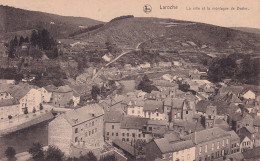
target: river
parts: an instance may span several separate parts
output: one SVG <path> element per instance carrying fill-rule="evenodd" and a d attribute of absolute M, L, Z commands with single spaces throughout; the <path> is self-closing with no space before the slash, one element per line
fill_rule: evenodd
<path fill-rule="evenodd" d="M 13 147 L 16 151 L 16 153 L 18 153 L 28 151 L 28 150 L 32 145 L 34 142 L 38 142 L 42 144 L 43 146 L 47 146 L 48 144 L 48 125 L 49 121 L 47 121 L 41 123 L 22 130 L 17 131 L 13 133 L 3 136 L 0 137 L 0 158 L 4 157 L 5 155 L 5 151 L 9 146 Z"/>

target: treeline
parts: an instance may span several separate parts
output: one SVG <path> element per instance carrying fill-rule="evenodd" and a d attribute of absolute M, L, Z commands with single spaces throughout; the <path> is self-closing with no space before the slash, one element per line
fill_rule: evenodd
<path fill-rule="evenodd" d="M 233 81 L 245 84 L 249 84 L 258 85 L 259 81 L 258 78 L 260 66 L 259 65 L 259 59 L 254 58 L 249 55 L 243 54 L 231 54 L 231 55 L 224 57 L 220 58 L 216 58 L 210 63 L 208 75 L 209 75 L 209 79 L 214 82 L 219 82 L 223 80 L 224 79 L 232 79 Z"/>
<path fill-rule="evenodd" d="M 11 58 L 15 58 L 15 48 L 22 45 L 24 43 L 29 43 L 29 39 L 28 37 L 24 38 L 25 37 L 21 36 L 20 35 L 19 42 L 17 36 L 15 36 L 14 39 L 11 39 L 8 45 L 9 49 L 8 47 L 8 57 Z"/>
<path fill-rule="evenodd" d="M 134 16 L 132 15 L 125 15 L 127 16 L 122 16 L 114 18 L 115 19 L 110 20 L 110 22 L 112 22 L 124 19 L 130 18 L 134 18 Z"/>
<path fill-rule="evenodd" d="M 71 37 L 84 33 L 89 32 L 95 30 L 104 26 L 104 24 L 100 24 L 96 25 L 86 28 L 79 30 L 74 32 L 69 35 Z"/>
<path fill-rule="evenodd" d="M 30 41 L 32 46 L 36 47 L 37 46 L 40 48 L 38 49 L 45 50 L 50 50 L 56 47 L 57 45 L 56 41 L 51 37 L 49 31 L 45 29 L 41 29 L 43 30 L 39 30 L 37 31 L 33 30 L 31 36 Z"/>

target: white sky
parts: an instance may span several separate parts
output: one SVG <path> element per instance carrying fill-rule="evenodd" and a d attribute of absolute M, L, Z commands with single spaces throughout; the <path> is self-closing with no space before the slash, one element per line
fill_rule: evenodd
<path fill-rule="evenodd" d="M 62 15 L 67 16 L 87 17 L 90 18 L 103 21 L 108 21 L 115 17 L 132 14 L 136 17 L 153 17 L 168 18 L 201 22 L 228 27 L 249 27 L 260 28 L 260 0 L 0 0 L 0 4 L 28 10 L 40 11 Z M 246 7 L 250 10 L 245 11 L 241 10 L 227 11 L 207 11 L 197 10 L 189 11 L 185 9 L 188 7 L 227 7 Z M 164 10 L 160 9 L 160 6 L 173 5 L 178 6 L 178 10 Z M 143 12 L 143 6 L 149 3 L 152 7 L 152 12 L 148 14 Z"/>

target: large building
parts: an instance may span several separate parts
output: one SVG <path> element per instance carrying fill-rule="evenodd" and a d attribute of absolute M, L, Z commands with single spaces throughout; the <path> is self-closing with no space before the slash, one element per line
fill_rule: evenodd
<path fill-rule="evenodd" d="M 70 155 L 73 150 L 73 148 L 89 150 L 93 151 L 102 149 L 104 144 L 103 133 L 103 120 L 104 112 L 102 108 L 97 104 L 92 104 L 84 107 L 69 111 L 59 116 L 49 123 L 49 128 L 48 141 L 49 145 L 55 145 L 63 151 L 66 155 Z"/>
<path fill-rule="evenodd" d="M 195 146 L 192 140 L 183 140 L 175 139 L 175 140 L 167 138 L 162 138 L 158 139 L 155 139 L 150 142 L 146 145 L 146 161 L 153 161 L 157 160 L 164 161 L 194 161 L 195 159 Z"/>

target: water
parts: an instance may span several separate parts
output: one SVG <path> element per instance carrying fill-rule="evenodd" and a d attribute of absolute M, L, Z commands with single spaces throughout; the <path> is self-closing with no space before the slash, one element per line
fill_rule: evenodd
<path fill-rule="evenodd" d="M 13 147 L 16 151 L 16 153 L 20 153 L 23 152 L 28 151 L 34 142 L 38 142 L 42 144 L 43 146 L 47 146 L 48 144 L 48 121 L 41 123 L 19 131 L 3 136 L 0 137 L 0 158 L 4 157 L 5 155 L 5 151 L 9 146 Z"/>

